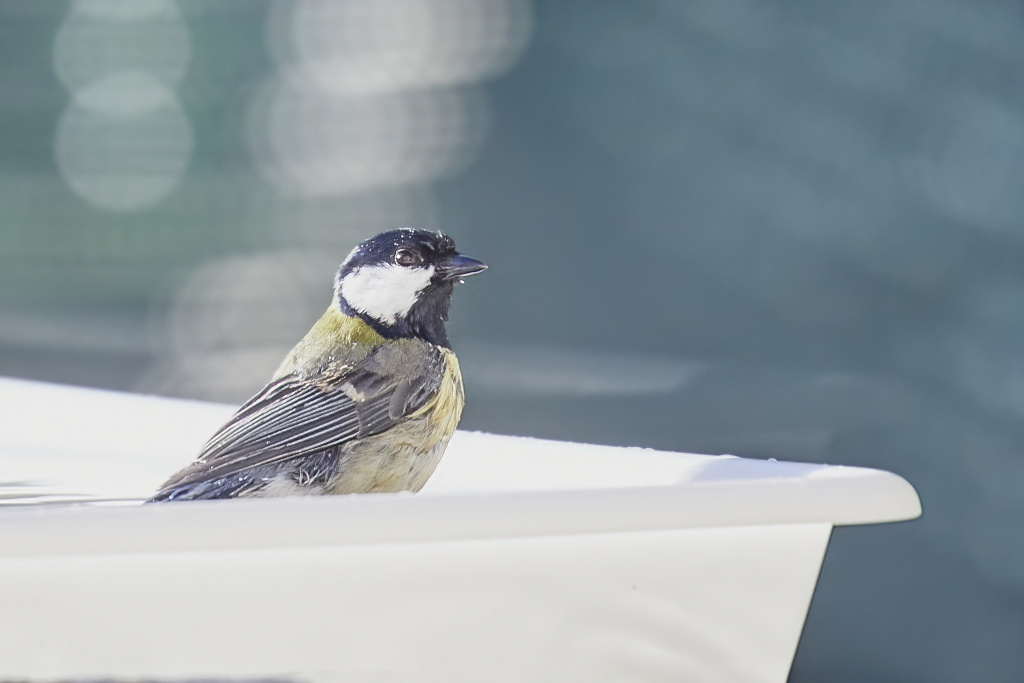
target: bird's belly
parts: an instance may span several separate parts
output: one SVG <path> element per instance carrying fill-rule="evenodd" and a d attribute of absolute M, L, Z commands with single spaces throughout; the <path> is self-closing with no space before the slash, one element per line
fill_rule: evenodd
<path fill-rule="evenodd" d="M 353 443 L 343 446 L 337 474 L 328 486 L 329 493 L 336 494 L 381 492 L 418 491 L 423 487 L 440 460 L 451 436 L 451 432 L 438 434 L 437 426 L 425 415 L 402 423 L 379 435 L 365 438 Z"/>

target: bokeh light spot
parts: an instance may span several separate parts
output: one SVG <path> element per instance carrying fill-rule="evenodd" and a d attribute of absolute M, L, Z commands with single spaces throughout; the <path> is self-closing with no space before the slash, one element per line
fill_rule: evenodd
<path fill-rule="evenodd" d="M 359 97 L 341 96 L 313 88 L 298 87 L 292 81 L 272 81 L 251 107 L 250 141 L 258 167 L 283 191 L 301 195 L 327 195 L 426 182 L 461 169 L 474 158 L 484 133 L 486 109 L 483 98 L 474 92 L 432 90 Z"/>
<path fill-rule="evenodd" d="M 170 86 L 178 85 L 184 76 L 191 51 L 188 29 L 176 5 L 165 0 L 84 0 L 74 3 L 57 33 L 54 46 L 54 68 L 61 81 L 70 92 L 74 93 L 98 80 L 120 71 L 143 71 Z"/>
<path fill-rule="evenodd" d="M 272 48 L 282 66 L 299 64 L 315 78 L 321 87 L 350 93 L 387 91 L 411 87 L 454 85 L 475 82 L 505 71 L 518 59 L 527 42 L 530 30 L 530 8 L 523 0 L 380 0 L 370 3 L 357 0 L 333 1 L 316 0 L 299 3 L 272 26 Z"/>
<path fill-rule="evenodd" d="M 155 204 L 170 193 L 180 181 L 186 169 L 193 145 L 191 126 L 174 93 L 161 83 L 145 74 L 122 74 L 96 84 L 75 98 L 63 115 L 58 126 L 55 147 L 57 164 L 64 179 L 77 194 L 94 205 L 113 211 L 132 211 Z"/>

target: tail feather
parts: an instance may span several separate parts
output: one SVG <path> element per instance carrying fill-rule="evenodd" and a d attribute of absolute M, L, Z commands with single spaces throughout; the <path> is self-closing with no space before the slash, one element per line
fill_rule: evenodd
<path fill-rule="evenodd" d="M 222 478 L 163 488 L 150 498 L 145 503 L 237 498 L 254 494 L 267 486 L 267 480 L 263 477 L 257 477 L 247 473 L 240 473 Z"/>

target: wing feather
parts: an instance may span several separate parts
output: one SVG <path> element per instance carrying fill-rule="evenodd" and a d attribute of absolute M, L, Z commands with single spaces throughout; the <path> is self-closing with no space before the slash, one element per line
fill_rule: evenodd
<path fill-rule="evenodd" d="M 166 482 L 157 495 L 181 487 L 221 478 L 246 470 L 284 462 L 337 447 L 351 440 L 381 433 L 401 422 L 425 404 L 439 387 L 444 360 L 435 346 L 424 344 L 395 348 L 391 345 L 381 345 L 359 363 L 326 368 L 307 376 L 294 373 L 275 379 L 239 408 L 235 414 L 205 445 L 196 461 Z"/>

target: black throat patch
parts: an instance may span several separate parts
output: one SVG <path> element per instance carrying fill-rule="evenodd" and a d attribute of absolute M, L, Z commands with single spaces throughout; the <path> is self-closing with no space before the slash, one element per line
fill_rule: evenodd
<path fill-rule="evenodd" d="M 342 294 L 339 286 L 336 296 L 339 307 L 346 315 L 359 318 L 386 339 L 415 338 L 446 348 L 451 348 L 446 328 L 455 280 L 434 279 L 427 287 L 422 290 L 407 315 L 398 317 L 394 323 L 386 323 L 352 307 Z"/>

